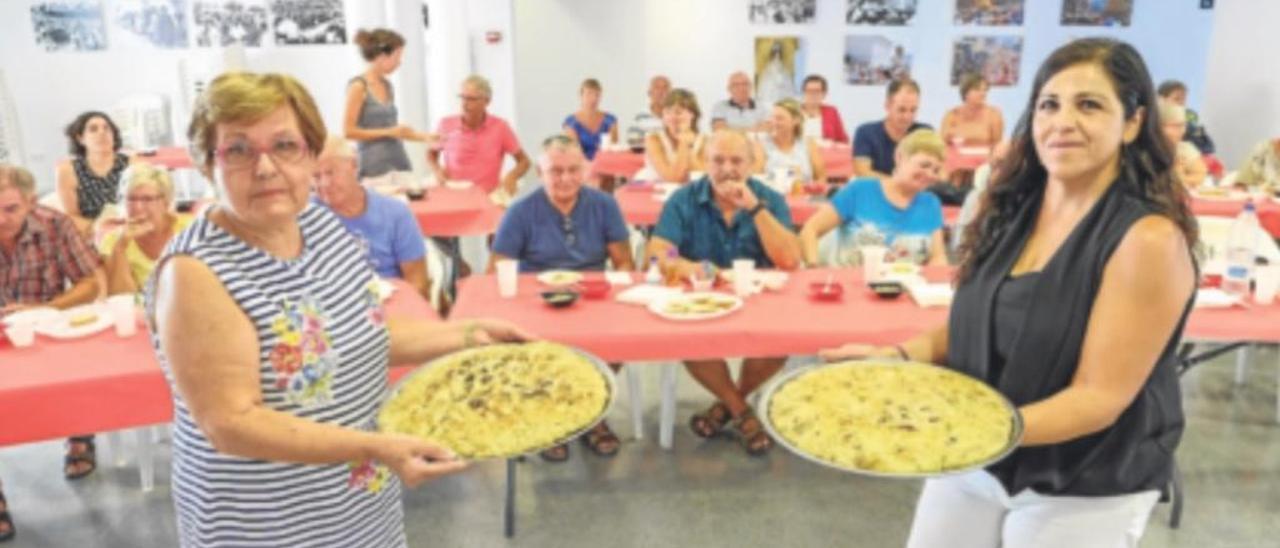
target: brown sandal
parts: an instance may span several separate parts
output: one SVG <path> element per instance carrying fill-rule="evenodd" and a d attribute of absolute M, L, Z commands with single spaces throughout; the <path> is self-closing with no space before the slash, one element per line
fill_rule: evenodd
<path fill-rule="evenodd" d="M 696 435 L 702 438 L 710 438 L 719 434 L 731 420 L 732 415 L 728 407 L 721 402 L 717 402 L 703 412 L 695 414 L 690 419 L 690 428 Z"/>
<path fill-rule="evenodd" d="M 567 461 L 569 457 L 569 449 L 568 444 L 562 444 L 544 450 L 539 453 L 539 455 L 544 461 L 549 462 L 558 463 Z"/>
<path fill-rule="evenodd" d="M 752 456 L 760 456 L 766 454 L 775 444 L 752 409 L 748 408 L 743 415 L 734 420 L 733 428 L 747 453 Z"/>
<path fill-rule="evenodd" d="M 602 421 L 598 425 L 582 435 L 580 439 L 592 452 L 601 457 L 611 457 L 617 454 L 620 448 L 620 440 L 609 427 L 606 422 Z"/>
<path fill-rule="evenodd" d="M 64 477 L 69 480 L 77 480 L 85 477 L 96 471 L 96 448 L 93 435 L 87 436 L 77 436 L 69 438 L 67 442 L 67 452 L 64 458 Z"/>

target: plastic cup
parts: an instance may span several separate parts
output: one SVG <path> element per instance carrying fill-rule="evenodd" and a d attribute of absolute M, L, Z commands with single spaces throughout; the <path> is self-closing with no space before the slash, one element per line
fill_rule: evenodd
<path fill-rule="evenodd" d="M 499 296 L 503 298 L 513 298 L 517 295 L 518 283 L 518 262 L 513 259 L 498 260 L 495 267 L 498 281 Z"/>
<path fill-rule="evenodd" d="M 861 246 L 860 249 L 864 278 L 867 283 L 878 281 L 881 279 L 884 269 L 884 259 L 887 252 L 886 248 L 882 246 Z"/>
<path fill-rule="evenodd" d="M 35 327 L 34 323 L 28 322 L 18 322 L 8 326 L 5 330 L 6 336 L 14 347 L 26 347 L 30 346 L 34 343 L 35 333 Z"/>
<path fill-rule="evenodd" d="M 132 336 L 136 333 L 137 321 L 134 295 L 117 295 L 109 297 L 106 302 L 112 316 L 117 336 L 122 337 L 128 337 Z"/>
<path fill-rule="evenodd" d="M 735 294 L 740 297 L 747 297 L 751 292 L 754 280 L 755 262 L 750 259 L 737 259 L 732 262 L 732 270 L 734 274 L 733 286 Z"/>
<path fill-rule="evenodd" d="M 1255 303 L 1263 305 L 1269 305 L 1274 301 L 1280 288 L 1280 266 L 1272 266 L 1258 267 L 1255 271 L 1255 288 L 1254 299 Z"/>

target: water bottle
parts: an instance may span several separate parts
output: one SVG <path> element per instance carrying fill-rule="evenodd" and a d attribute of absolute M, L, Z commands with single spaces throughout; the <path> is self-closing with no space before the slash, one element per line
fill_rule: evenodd
<path fill-rule="evenodd" d="M 1222 281 L 1222 291 L 1243 300 L 1248 297 L 1255 260 L 1257 238 L 1260 228 L 1254 204 L 1250 200 L 1232 224 L 1226 250 L 1226 268 Z"/>
<path fill-rule="evenodd" d="M 650 257 L 649 265 L 644 278 L 645 283 L 653 285 L 659 285 L 662 281 L 662 275 L 658 263 L 658 257 Z"/>

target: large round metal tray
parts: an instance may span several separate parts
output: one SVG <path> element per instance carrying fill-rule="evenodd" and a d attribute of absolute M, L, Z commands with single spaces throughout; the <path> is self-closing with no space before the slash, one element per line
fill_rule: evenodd
<path fill-rule="evenodd" d="M 607 392 L 605 404 L 600 413 L 585 425 L 551 443 L 508 454 L 474 456 L 458 455 L 465 459 L 475 461 L 491 460 L 513 458 L 542 451 L 576 439 L 608 416 L 616 400 L 617 390 L 616 375 L 601 358 L 583 350 L 561 344 L 582 356 L 594 365 L 603 378 Z M 404 376 L 393 386 L 375 416 L 380 417 L 387 404 L 395 398 L 405 384 L 446 359 L 455 359 L 459 354 L 476 352 L 485 348 L 491 348 L 496 345 L 466 349 L 437 357 Z M 381 425 L 377 425 L 378 430 L 382 431 Z"/>
<path fill-rule="evenodd" d="M 775 392 L 790 382 L 804 375 L 828 368 L 858 366 L 873 364 L 886 364 L 884 360 L 874 361 L 862 360 L 839 362 L 795 369 L 780 375 L 766 387 L 761 395 L 758 415 L 770 436 L 789 451 L 809 461 L 834 469 L 857 474 L 877 477 L 918 479 L 943 477 L 962 474 L 984 468 L 1005 458 L 1018 447 L 1022 437 L 1024 427 L 1022 417 L 1013 404 L 1002 394 L 995 392 L 1002 400 L 1010 413 L 1011 421 L 1010 438 L 1005 447 L 988 459 L 960 468 L 928 473 L 885 472 L 846 466 L 818 458 L 795 446 L 779 433 L 772 420 L 770 409 Z M 935 365 L 903 361 L 898 363 L 905 365 L 918 365 L 930 367 L 939 367 Z M 955 370 L 948 370 L 952 373 L 970 378 L 977 382 L 982 382 Z"/>

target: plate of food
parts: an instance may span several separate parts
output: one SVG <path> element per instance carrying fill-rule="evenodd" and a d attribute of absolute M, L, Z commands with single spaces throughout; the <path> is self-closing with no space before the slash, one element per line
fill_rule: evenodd
<path fill-rule="evenodd" d="M 110 311 L 107 307 L 96 304 L 88 304 L 67 309 L 60 312 L 57 319 L 36 325 L 36 331 L 41 334 L 60 339 L 70 339 L 83 337 L 95 334 L 112 326 L 114 321 Z"/>
<path fill-rule="evenodd" d="M 567 286 L 579 283 L 583 278 L 583 274 L 574 271 L 562 270 L 551 270 L 540 273 L 536 278 L 542 284 L 555 287 Z"/>
<path fill-rule="evenodd" d="M 653 313 L 665 319 L 680 321 L 694 321 L 707 320 L 722 317 L 732 313 L 743 306 L 743 300 L 736 296 L 728 294 L 715 292 L 690 292 L 670 296 L 652 301 L 648 305 L 648 309 Z"/>
<path fill-rule="evenodd" d="M 893 361 L 851 361 L 795 370 L 781 375 L 762 395 L 759 414 L 771 436 L 788 450 L 815 463 L 850 472 L 874 476 L 912 478 L 945 476 L 976 470 L 1003 459 L 1018 446 L 1023 430 L 1021 416 L 1006 398 L 986 384 L 953 370 L 924 363 Z"/>
<path fill-rule="evenodd" d="M 552 342 L 492 345 L 463 350 L 435 359 L 404 378 L 395 386 L 378 414 L 378 430 L 415 436 L 448 447 L 461 458 L 471 460 L 510 458 L 543 450 L 572 440 L 599 422 L 609 411 L 615 398 L 616 386 L 613 374 L 602 360 L 588 353 Z"/>
<path fill-rule="evenodd" d="M 1249 197 L 1249 193 L 1239 191 L 1232 188 L 1224 187 L 1210 187 L 1206 188 L 1199 188 L 1192 192 L 1194 198 L 1213 201 L 1233 201 L 1244 200 Z"/>

